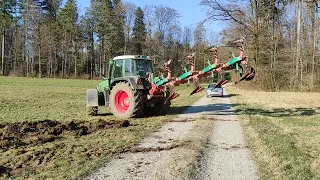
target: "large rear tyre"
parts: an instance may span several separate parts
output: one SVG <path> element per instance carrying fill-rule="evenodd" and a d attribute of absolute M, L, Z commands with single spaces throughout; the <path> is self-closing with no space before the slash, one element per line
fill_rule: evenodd
<path fill-rule="evenodd" d="M 143 117 L 144 113 L 143 114 L 144 103 L 143 105 L 144 99 L 143 93 L 137 90 L 132 89 L 127 82 L 118 82 L 112 89 L 110 93 L 110 102 L 109 104 L 110 110 L 112 114 L 120 119 L 125 119 L 133 117 Z"/>

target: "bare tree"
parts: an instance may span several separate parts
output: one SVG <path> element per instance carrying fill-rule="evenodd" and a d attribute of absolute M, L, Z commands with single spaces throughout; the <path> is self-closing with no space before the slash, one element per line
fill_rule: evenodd
<path fill-rule="evenodd" d="M 127 54 L 129 50 L 128 51 L 128 47 L 130 47 L 130 40 L 132 39 L 131 34 L 132 36 L 132 30 L 134 23 L 134 19 L 136 10 L 136 6 L 133 3 L 127 2 L 125 4 L 124 2 L 125 18 L 125 25 L 124 29 L 125 33 L 125 44 L 124 53 Z"/>
<path fill-rule="evenodd" d="M 154 18 L 156 30 L 159 32 L 159 39 L 162 43 L 167 36 L 168 38 L 168 33 L 169 29 L 177 23 L 178 19 L 180 16 L 178 12 L 174 9 L 169 7 L 165 7 L 161 5 L 162 6 L 156 6 L 154 10 Z"/>
<path fill-rule="evenodd" d="M 309 15 L 311 19 L 312 38 L 312 60 L 311 77 L 311 87 L 314 88 L 314 81 L 316 77 L 315 76 L 315 61 L 317 49 L 317 37 L 318 19 L 318 1 L 316 0 L 309 0 L 308 3 Z"/>

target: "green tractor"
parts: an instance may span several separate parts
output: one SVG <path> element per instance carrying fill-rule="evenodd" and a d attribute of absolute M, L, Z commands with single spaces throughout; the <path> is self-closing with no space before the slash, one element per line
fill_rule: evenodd
<path fill-rule="evenodd" d="M 123 119 L 134 117 L 142 117 L 150 115 L 162 115 L 166 113 L 171 104 L 170 100 L 168 100 L 164 94 L 160 94 L 157 96 L 153 95 L 151 96 L 149 92 L 152 87 L 152 82 L 150 82 L 150 77 L 153 77 L 154 70 L 153 69 L 153 62 L 148 56 L 138 56 L 126 55 L 116 57 L 112 60 L 109 61 L 107 75 L 98 86 L 96 89 L 91 89 L 87 90 L 87 107 L 90 115 L 98 115 L 98 106 L 104 106 L 110 109 L 111 113 L 118 118 Z"/>

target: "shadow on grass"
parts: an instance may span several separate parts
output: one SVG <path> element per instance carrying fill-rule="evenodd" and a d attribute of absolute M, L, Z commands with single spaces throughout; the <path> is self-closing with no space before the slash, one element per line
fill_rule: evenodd
<path fill-rule="evenodd" d="M 95 116 L 99 117 L 99 116 L 103 117 L 108 116 L 112 116 L 114 114 L 110 113 L 99 113 L 96 115 Z"/>
<path fill-rule="evenodd" d="M 299 116 L 311 116 L 320 114 L 320 113 L 315 110 L 316 109 L 308 108 L 296 108 L 292 109 L 280 108 L 276 108 L 269 110 L 257 108 L 242 108 L 235 111 L 239 114 L 254 115 L 260 115 L 274 117 L 280 117 Z"/>
<path fill-rule="evenodd" d="M 168 114 L 172 115 L 179 114 L 179 112 L 183 112 L 180 114 L 193 114 L 203 112 L 209 112 L 204 114 L 209 115 L 224 115 L 233 114 L 235 113 L 234 109 L 231 108 L 233 107 L 241 105 L 239 104 L 231 104 L 215 103 L 217 104 L 212 104 L 197 106 L 186 106 L 174 107 L 170 108 L 170 110 Z"/>
<path fill-rule="evenodd" d="M 239 96 L 239 94 L 228 94 L 223 96 L 225 98 L 227 98 L 237 96 Z"/>
<path fill-rule="evenodd" d="M 193 114 L 203 112 L 207 115 L 260 115 L 272 117 L 279 117 L 300 116 L 309 116 L 316 115 L 320 114 L 320 107 L 315 109 L 309 108 L 297 108 L 293 109 L 281 108 L 275 108 L 270 110 L 262 108 L 249 107 L 244 104 L 233 104 L 218 103 L 214 104 L 211 104 L 199 106 L 187 106 L 171 107 L 167 115 L 189 114 Z M 97 116 L 105 117 L 106 116 L 112 116 L 112 113 L 99 113 Z M 216 97 L 219 98 L 228 98 L 234 96 L 238 96 L 238 94 L 230 94 L 222 97 Z M 154 115 L 148 115 L 145 117 L 154 117 Z M 234 108 L 239 106 L 239 108 Z"/>
<path fill-rule="evenodd" d="M 189 107 L 185 106 L 177 107 L 172 107 L 169 112 L 169 114 L 173 115 L 175 114 L 179 114 L 179 112 L 183 111 L 182 115 L 183 114 L 191 114 L 203 112 L 207 115 L 260 115 L 272 117 L 279 117 L 300 116 L 311 116 L 320 114 L 320 112 L 315 110 L 316 109 L 308 108 L 297 108 L 293 109 L 279 108 L 275 108 L 270 110 L 261 108 L 247 107 L 246 105 L 242 104 L 231 104 L 215 103 L 217 104 L 212 104 L 201 106 L 195 106 Z M 241 106 L 238 108 L 234 108 L 238 106 Z"/>

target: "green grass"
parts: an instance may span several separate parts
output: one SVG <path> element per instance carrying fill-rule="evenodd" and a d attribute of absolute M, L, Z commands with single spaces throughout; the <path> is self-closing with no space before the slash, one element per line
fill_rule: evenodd
<path fill-rule="evenodd" d="M 85 110 L 86 105 L 85 97 L 86 89 L 95 88 L 100 81 L 77 80 L 57 79 L 18 78 L 8 78 L 0 77 L 0 86 L 1 90 L 0 97 L 0 122 L 10 122 L 33 121 L 48 119 L 64 121 L 74 119 L 86 120 L 87 118 Z"/>
<path fill-rule="evenodd" d="M 65 135 L 61 136 L 59 140 L 33 147 L 14 148 L 7 151 L 0 151 L 0 165 L 10 162 L 13 164 L 22 163 L 23 167 L 19 169 L 15 169 L 15 178 L 22 179 L 26 178 L 43 179 L 76 179 L 90 173 L 98 166 L 108 161 L 122 150 L 133 146 L 137 143 L 144 137 L 156 130 L 162 125 L 174 118 L 175 114 L 179 112 L 200 98 L 204 94 L 200 93 L 192 96 L 188 96 L 192 89 L 188 90 L 186 86 L 178 86 L 175 91 L 181 95 L 177 99 L 172 101 L 172 115 L 137 119 L 130 119 L 131 126 L 127 128 L 101 130 L 86 136 L 77 137 Z M 79 120 L 84 121 L 112 120 L 116 118 L 112 116 L 101 116 L 91 117 L 86 115 L 85 107 L 85 97 L 86 89 L 91 88 L 95 88 L 99 81 L 79 80 L 49 79 L 23 78 L 12 78 L 0 77 L 0 123 L 7 122 L 39 121 L 45 119 L 63 121 Z M 40 164 L 37 163 L 37 159 L 42 156 L 46 161 Z M 106 109 L 100 108 L 99 111 L 103 113 L 108 112 Z"/>
<path fill-rule="evenodd" d="M 320 104 L 319 100 L 320 94 L 316 93 L 288 93 L 284 92 L 280 93 L 272 92 L 246 91 L 232 87 L 228 90 L 236 95 L 231 98 L 240 117 L 242 124 L 245 130 L 247 139 L 259 169 L 260 179 L 320 179 L 320 112 L 319 110 Z M 316 103 L 308 103 L 305 99 L 312 99 Z"/>

